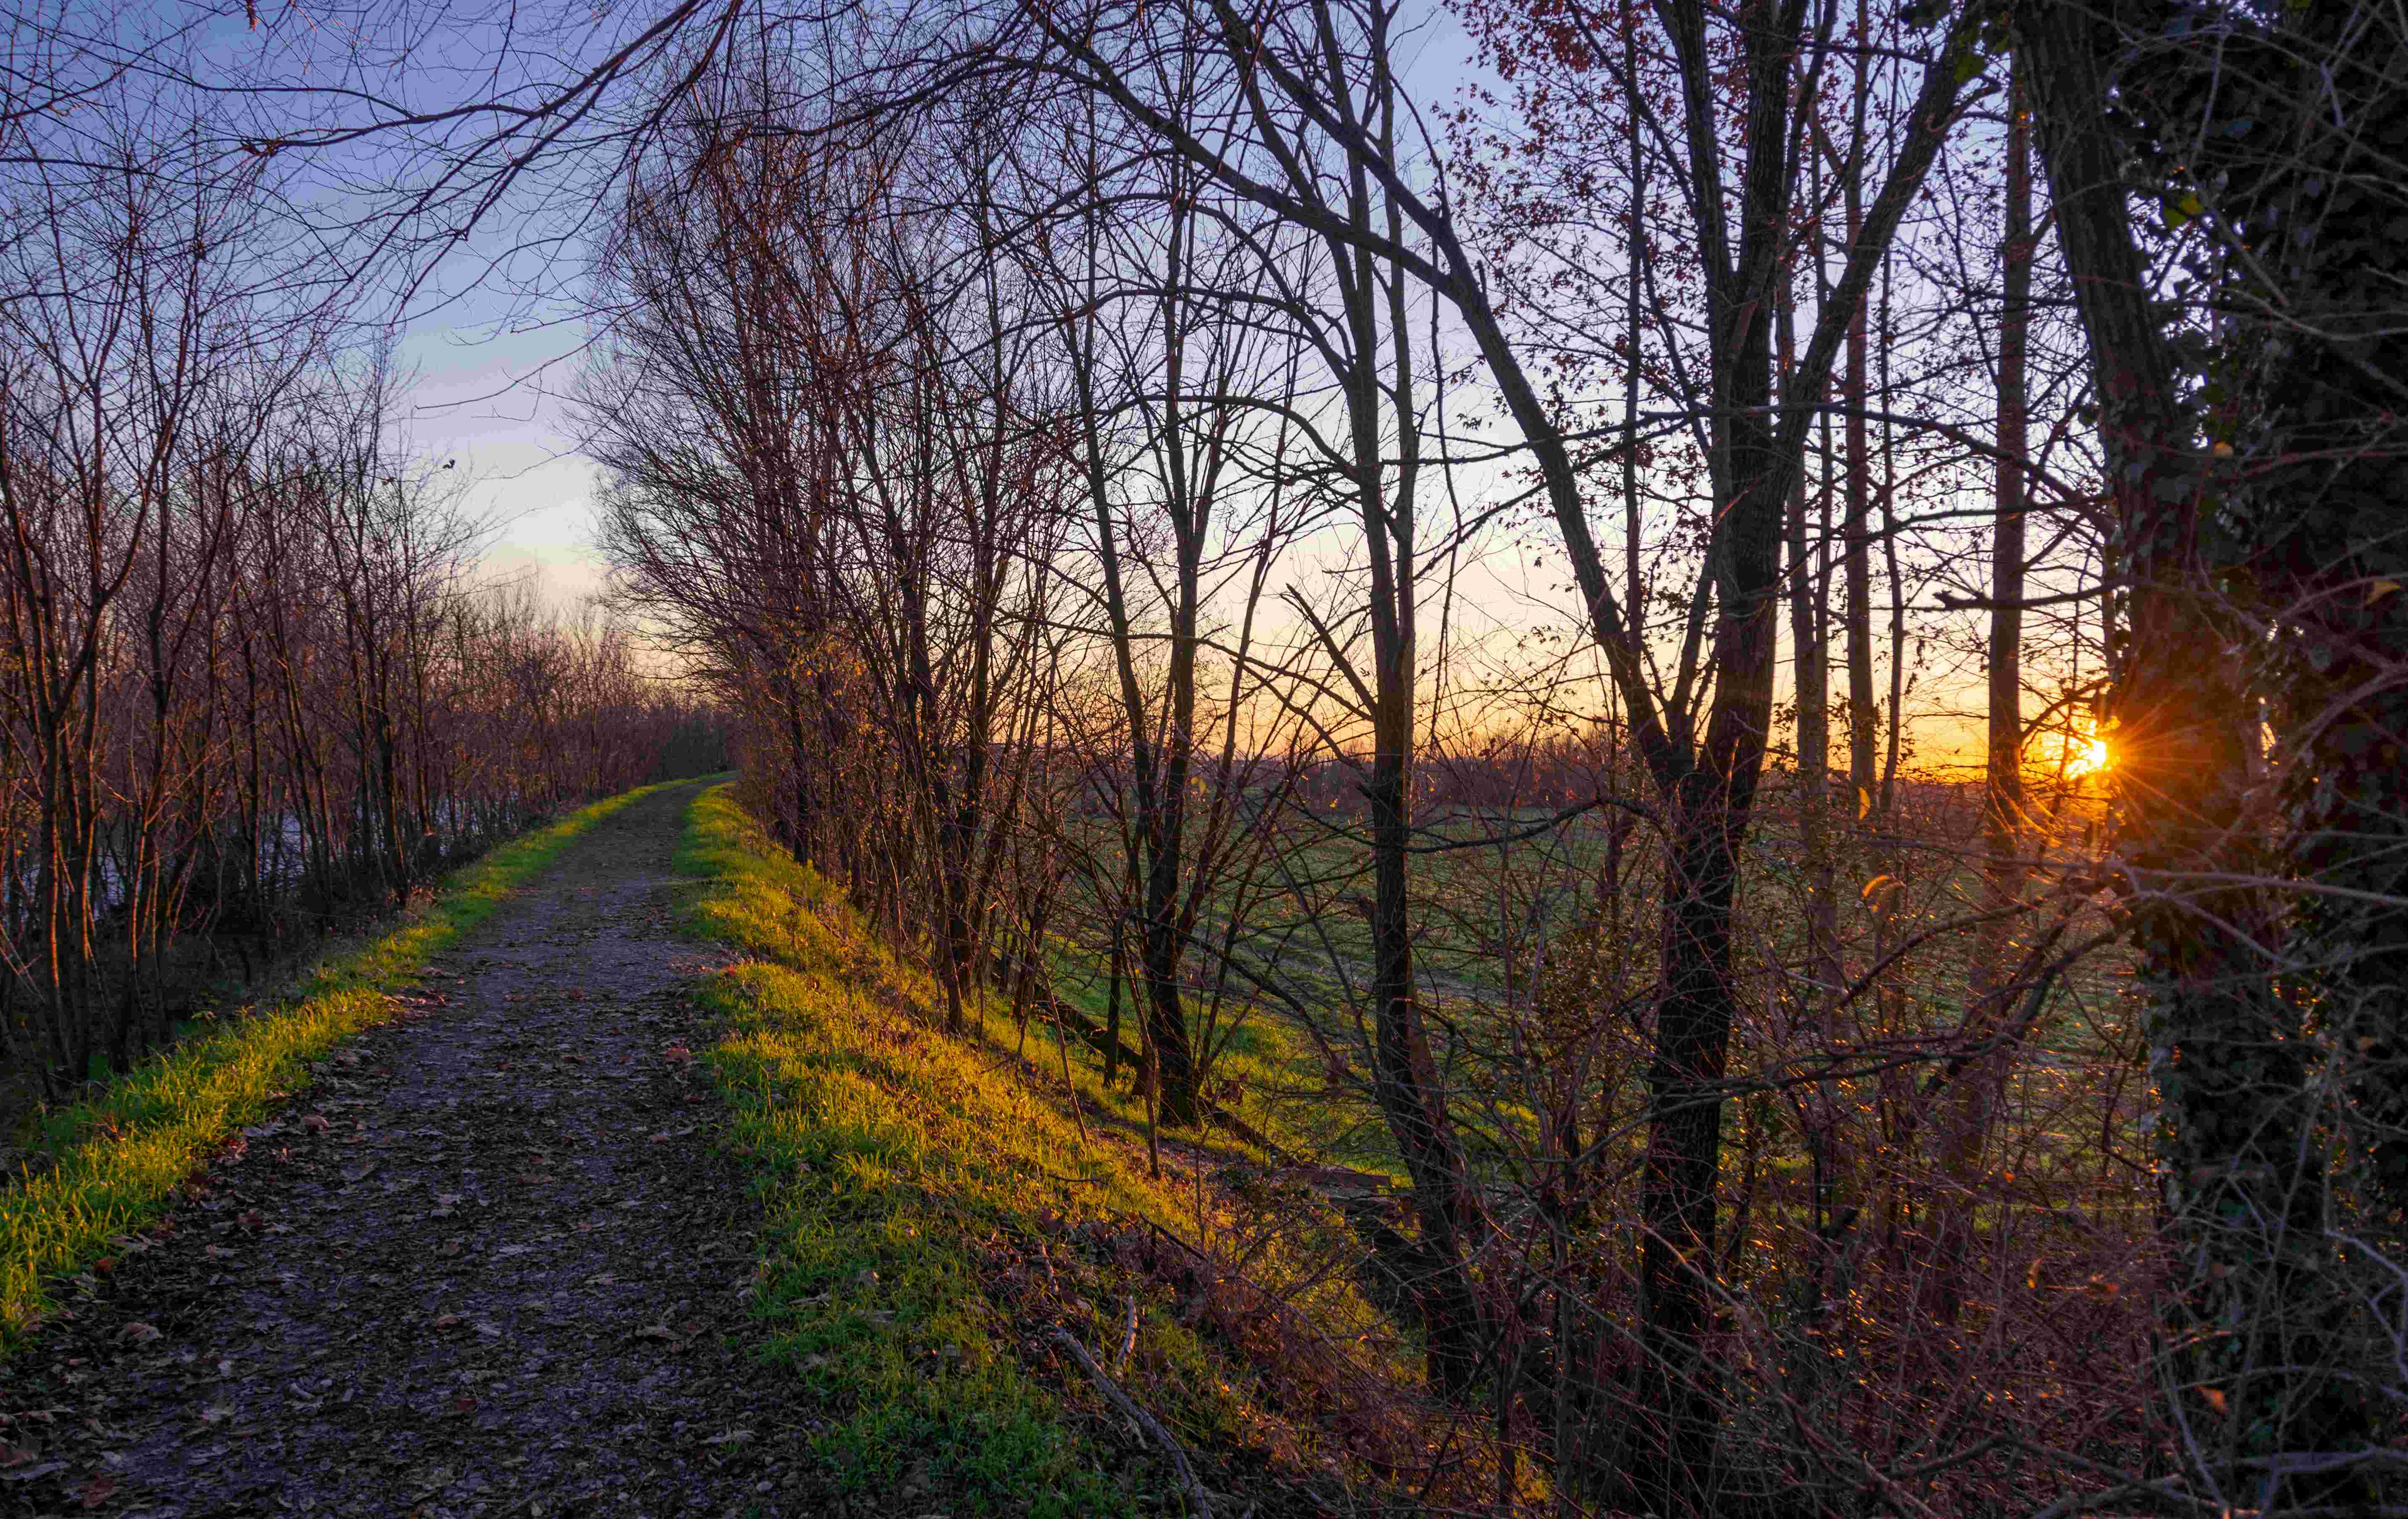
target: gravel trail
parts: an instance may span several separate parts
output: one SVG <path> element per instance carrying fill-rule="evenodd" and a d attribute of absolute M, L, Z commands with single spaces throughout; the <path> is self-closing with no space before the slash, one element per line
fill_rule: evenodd
<path fill-rule="evenodd" d="M 711 967 L 710 953 L 673 937 L 671 856 L 694 788 L 681 786 L 630 806 L 573 842 L 553 868 L 436 961 L 404 1018 L 347 1046 L 308 1092 L 188 1188 L 155 1241 L 97 1279 L 97 1292 L 0 1369 L 0 1512 L 148 1513 L 168 1516 L 280 1514 L 548 1515 L 815 1513 L 798 1449 L 812 1425 L 798 1387 L 752 1360 L 744 1294 L 754 1271 L 758 1209 L 734 1162 L 715 1150 L 724 1109 L 693 1057 L 708 1035 L 679 988 Z"/>

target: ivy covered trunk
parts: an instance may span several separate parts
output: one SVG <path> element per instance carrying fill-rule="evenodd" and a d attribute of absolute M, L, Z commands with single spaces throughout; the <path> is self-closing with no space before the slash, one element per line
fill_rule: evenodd
<path fill-rule="evenodd" d="M 2400 419 L 2408 398 L 2408 196 L 2399 165 L 2408 140 L 2408 36 L 2400 18 L 2351 5 L 2289 7 L 2278 25 L 2248 38 L 2191 111 L 2224 145 L 2210 164 L 2216 230 L 2245 254 L 2228 261 L 2220 294 L 2249 319 L 2235 323 L 2210 381 L 2218 445 L 2234 451 L 2236 515 L 2273 640 L 2270 713 L 2279 751 L 2285 874 L 2297 885 L 2284 967 L 2305 1024 L 2299 1060 L 2317 1102 L 2303 1146 L 2332 1157 L 2324 1269 L 2344 1290 L 2278 1348 L 2320 1370 L 2287 1426 L 2242 1432 L 2242 1452 L 2262 1459 L 2330 1458 L 2397 1437 L 2399 1380 L 2379 1300 L 2398 1291 L 2385 1273 L 2408 1240 L 2408 1044 L 2401 1022 L 2408 948 L 2408 431 Z M 2329 1469 L 2282 1495 L 2300 1503 L 2366 1503 L 2377 1497 L 2371 1469 Z"/>
<path fill-rule="evenodd" d="M 2095 8 L 2049 3 L 2016 11 L 2064 250 L 2092 353 L 2128 606 L 2112 704 L 2121 890 L 2141 974 L 2158 1106 L 2157 1140 L 2172 1248 L 2162 1387 L 2204 1483 L 2227 1504 L 2255 1508 L 2357 1502 L 2368 1495 L 2348 1463 L 2371 1440 L 2372 1386 L 2355 1361 L 2372 1342 L 2337 1208 L 2348 1206 L 2364 1157 L 2400 1132 L 2396 1055 L 2367 1014 L 2398 997 L 2400 909 L 2380 899 L 2408 880 L 2397 748 L 2408 702 L 2398 680 L 2401 612 L 2380 590 L 2380 564 L 2400 563 L 2398 445 L 2386 438 L 2404 371 L 2370 303 L 2398 310 L 2399 244 L 2376 229 L 2379 171 L 2347 169 L 2375 107 L 2400 141 L 2401 58 L 2363 46 L 2348 63 L 2311 36 L 2346 14 L 2342 7 L 2292 7 L 2276 34 L 2240 17 L 2201 48 L 2196 24 L 2153 4 Z M 2163 329 L 2133 234 L 2125 172 L 2137 164 L 2160 189 L 2165 226 L 2205 233 L 2196 267 L 2222 280 L 2220 342 L 2178 351 Z M 2278 739 L 2279 788 L 2259 752 L 2268 717 Z M 2351 206 L 2372 225 L 2332 236 Z M 2186 369 L 2204 415 L 2185 406 Z"/>

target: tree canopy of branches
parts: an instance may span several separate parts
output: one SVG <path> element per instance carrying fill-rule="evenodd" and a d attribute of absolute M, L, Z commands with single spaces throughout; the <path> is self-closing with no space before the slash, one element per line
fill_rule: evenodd
<path fill-rule="evenodd" d="M 1314 1136 L 1293 1173 L 1392 1179 L 1402 1206 L 1331 1202 L 1421 1369 L 1436 1447 L 1425 1499 L 1581 1512 L 2388 1512 L 2400 1509 L 2408 1146 L 2399 1011 L 2404 902 L 2401 159 L 2408 28 L 2375 4 L 1570 0 L 850 4 L 804 14 L 725 0 L 544 22 L 478 86 L 364 42 L 353 90 L 243 93 L 175 175 L 70 171 L 104 150 L 43 124 L 122 65 L 194 84 L 208 56 L 52 29 L 4 119 L 48 199 L 10 208 L 0 502 L 7 514 L 13 968 L 57 1010 L 94 1007 L 103 925 L 138 965 L 156 925 L 299 898 L 336 879 L 397 894 L 494 810 L 630 777 L 691 714 L 638 699 L 621 634 L 570 635 L 462 588 L 465 540 L 431 475 L 393 459 L 365 371 L 328 363 L 322 306 L 261 294 L 274 237 L 325 222 L 303 189 L 342 181 L 375 213 L 342 239 L 344 289 L 419 289 L 452 244 L 511 275 L 590 251 L 581 408 L 620 611 L 728 713 L 751 805 L 943 985 L 953 1036 L 989 1004 L 1092 1045 L 1158 1129 Z M 92 1022 L 59 1010 L 13 1024 L 28 1040 Z M 297 44 L 271 20 L 243 69 Z"/>

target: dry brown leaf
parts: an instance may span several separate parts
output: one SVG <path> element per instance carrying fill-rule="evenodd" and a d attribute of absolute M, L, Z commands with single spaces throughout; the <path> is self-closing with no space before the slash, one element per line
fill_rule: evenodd
<path fill-rule="evenodd" d="M 114 1338 L 119 1344 L 135 1344 L 145 1343 L 161 1338 L 163 1332 L 148 1323 L 136 1321 L 128 1323 L 118 1330 Z"/>

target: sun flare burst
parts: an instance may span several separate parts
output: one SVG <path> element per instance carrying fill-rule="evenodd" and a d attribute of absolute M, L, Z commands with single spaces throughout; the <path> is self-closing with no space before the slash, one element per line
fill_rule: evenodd
<path fill-rule="evenodd" d="M 2066 772 L 2071 776 L 2084 776 L 2104 771 L 2111 764 L 2109 746 L 2103 737 L 2073 740 L 2073 753 Z"/>

